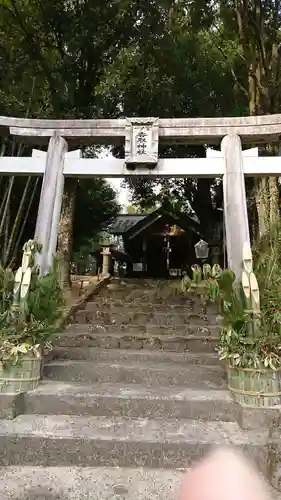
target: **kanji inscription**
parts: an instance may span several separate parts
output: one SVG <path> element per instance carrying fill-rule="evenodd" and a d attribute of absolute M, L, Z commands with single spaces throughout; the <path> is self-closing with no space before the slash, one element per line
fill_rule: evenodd
<path fill-rule="evenodd" d="M 158 137 L 159 133 L 158 126 L 158 119 L 150 118 L 144 119 L 137 118 L 133 119 L 127 119 L 126 126 L 125 153 L 125 160 L 128 168 L 134 168 L 137 166 L 143 166 L 149 168 L 156 166 L 158 159 Z"/>

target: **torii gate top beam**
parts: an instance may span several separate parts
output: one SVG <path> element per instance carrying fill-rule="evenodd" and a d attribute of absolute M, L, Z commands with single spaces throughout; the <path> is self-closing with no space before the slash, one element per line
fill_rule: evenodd
<path fill-rule="evenodd" d="M 159 119 L 159 141 L 166 144 L 219 144 L 224 136 L 238 134 L 244 144 L 253 143 L 257 144 L 280 141 L 281 133 L 281 114 L 270 115 L 238 117 Z M 75 144 L 83 143 L 98 144 L 117 144 L 124 143 L 125 137 L 126 119 L 75 120 L 47 120 L 4 117 L 0 117 L 0 133 L 8 133 L 26 138 L 30 143 L 37 144 L 43 142 L 47 143 L 50 137 L 55 133 Z"/>

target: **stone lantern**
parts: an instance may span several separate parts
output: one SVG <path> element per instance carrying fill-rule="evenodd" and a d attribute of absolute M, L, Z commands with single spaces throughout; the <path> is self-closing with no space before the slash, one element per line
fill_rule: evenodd
<path fill-rule="evenodd" d="M 209 254 L 209 247 L 207 242 L 201 239 L 200 240 L 195 246 L 194 246 L 196 258 L 203 260 L 207 259 Z"/>
<path fill-rule="evenodd" d="M 110 250 L 110 246 L 112 242 L 111 237 L 108 233 L 104 232 L 102 235 L 101 240 L 102 251 L 101 253 L 103 257 L 102 272 L 102 276 L 104 277 L 108 275 L 109 273 L 109 257 L 111 253 Z"/>

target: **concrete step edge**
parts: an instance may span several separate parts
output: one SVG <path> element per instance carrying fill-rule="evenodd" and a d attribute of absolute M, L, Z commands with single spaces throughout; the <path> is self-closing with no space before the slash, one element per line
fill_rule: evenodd
<path fill-rule="evenodd" d="M 95 370 L 101 367 L 107 367 L 107 366 L 125 369 L 132 369 L 132 368 L 148 370 L 175 370 L 179 367 L 177 363 L 170 363 L 167 367 L 167 363 L 149 363 L 145 361 L 133 362 L 120 362 L 116 363 L 103 361 L 104 362 L 95 362 L 80 360 L 56 360 L 52 361 L 48 361 L 44 363 L 44 367 L 66 366 L 64 367 L 78 366 L 90 368 L 91 367 Z M 188 370 L 192 367 L 192 371 L 197 371 L 202 370 L 206 371 L 206 378 L 211 372 L 219 373 L 223 373 L 223 368 L 218 362 L 218 365 L 199 365 L 201 364 L 193 365 L 187 365 L 186 367 L 181 367 L 182 371 L 185 368 Z"/>
<path fill-rule="evenodd" d="M 47 395 L 55 394 L 59 396 L 71 395 L 72 397 L 89 395 L 90 398 L 96 396 L 108 399 L 112 397 L 117 397 L 121 399 L 154 399 L 158 400 L 197 401 L 214 401 L 214 400 L 232 403 L 232 399 L 228 390 L 219 390 L 209 389 L 207 390 L 188 388 L 184 386 L 168 387 L 162 386 L 159 388 L 153 386 L 148 388 L 144 385 L 138 384 L 129 384 L 101 382 L 99 383 L 85 384 L 66 382 L 60 382 L 49 380 L 43 380 L 35 390 L 25 394 L 30 398 Z"/>
<path fill-rule="evenodd" d="M 57 498 L 72 500 L 93 500 L 93 490 L 97 499 L 110 500 L 114 498 L 122 498 L 126 500 L 134 499 L 137 491 L 138 500 L 159 500 L 160 497 L 169 500 L 174 500 L 178 497 L 183 476 L 187 469 L 167 469 L 163 470 L 138 467 L 94 467 L 82 468 L 73 465 L 68 467 L 56 467 L 10 466 L 0 469 L 0 491 L 7 492 L 7 499 L 11 493 L 13 498 L 22 499 L 30 492 L 29 498 L 37 493 L 39 499 L 50 500 Z M 272 490 L 270 499 L 276 500 L 280 497 L 277 492 Z"/>
<path fill-rule="evenodd" d="M 205 362 L 208 361 L 212 364 L 216 364 L 219 363 L 218 356 L 215 352 L 200 352 L 186 351 L 181 353 L 159 350 L 152 351 L 141 349 L 113 349 L 103 349 L 96 347 L 69 347 L 67 348 L 54 346 L 51 352 L 45 355 L 45 360 L 63 359 L 76 360 L 86 360 L 83 355 L 89 360 L 90 357 L 102 359 L 105 358 L 112 360 L 115 355 L 117 359 L 138 358 L 146 358 L 145 360 L 153 359 L 158 363 L 159 361 L 168 364 L 172 362 L 183 364 L 195 362 L 199 365 L 201 360 L 203 364 L 209 364 Z M 74 358 L 76 354 L 79 358 Z"/>
<path fill-rule="evenodd" d="M 172 329 L 168 327 L 153 327 L 148 329 L 151 331 L 137 331 L 140 329 L 139 325 L 130 325 L 126 328 L 120 328 L 120 326 L 112 325 L 92 325 L 98 328 L 94 328 L 87 324 L 81 324 L 77 325 L 72 325 L 66 330 L 53 334 L 52 339 L 59 336 L 82 335 L 105 335 L 109 336 L 128 335 L 142 337 L 161 337 L 165 338 L 170 337 L 180 337 L 184 338 L 199 337 L 203 336 L 193 333 L 188 333 L 187 328 L 185 332 L 183 329 Z M 201 333 L 206 333 L 205 337 L 214 329 L 216 333 L 220 328 L 217 326 L 205 327 L 201 325 L 194 326 Z M 105 329 L 110 327 L 111 331 Z M 157 330 L 158 328 L 159 332 L 152 330 Z"/>
<path fill-rule="evenodd" d="M 132 419 L 120 418 L 73 416 L 63 415 L 21 415 L 11 421 L 7 420 L 1 421 L 0 436 L 13 435 L 20 437 L 30 436 L 47 439 L 59 439 L 63 437 L 68 439 L 79 438 L 91 440 L 116 441 L 123 441 L 125 436 L 136 442 L 157 442 L 186 443 L 187 441 L 195 443 L 203 442 L 215 444 L 216 440 L 230 444 L 236 444 L 240 441 L 245 444 L 254 444 L 265 445 L 268 441 L 268 431 L 242 431 L 236 422 L 218 422 L 214 421 L 202 422 L 195 420 L 171 419 Z"/>

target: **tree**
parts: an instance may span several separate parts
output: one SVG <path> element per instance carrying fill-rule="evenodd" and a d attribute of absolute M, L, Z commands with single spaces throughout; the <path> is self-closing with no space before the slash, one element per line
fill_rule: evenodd
<path fill-rule="evenodd" d="M 197 32 L 188 15 L 179 9 L 173 13 L 173 22 L 171 22 L 171 11 L 167 8 L 162 18 L 161 34 L 155 40 L 152 36 L 146 43 L 120 55 L 121 60 L 117 59 L 114 65 L 109 68 L 110 74 L 105 73 L 105 83 L 101 88 L 105 94 L 119 93 L 125 116 L 154 116 L 169 117 L 218 116 L 235 113 L 240 104 L 240 89 L 233 88 L 233 77 L 228 64 L 217 47 L 213 45 L 210 33 L 203 26 Z M 212 214 L 213 203 L 211 187 L 216 188 L 217 184 L 211 179 L 158 179 L 154 181 L 143 179 L 130 179 L 127 183 L 132 193 L 132 201 L 144 208 L 151 204 L 158 203 L 171 210 L 195 211 L 202 222 L 202 232 L 208 233 L 209 224 L 205 213 Z M 160 147 L 160 157 L 184 157 L 205 156 L 205 148 L 185 147 Z M 114 154 L 122 157 L 123 151 L 114 147 Z M 126 62 L 126 71 L 124 71 L 124 58 Z"/>
<path fill-rule="evenodd" d="M 92 237 L 103 229 L 108 223 L 110 221 L 118 215 L 120 208 L 116 201 L 116 193 L 104 179 L 100 178 L 95 178 L 93 179 L 80 179 L 78 183 L 76 199 L 76 208 L 74 216 L 74 243 L 73 250 L 77 252 L 80 246 L 85 246 Z"/>
<path fill-rule="evenodd" d="M 48 0 L 41 2 L 34 0 L 8 0 L 0 3 L 0 56 L 2 65 L 1 80 L 1 113 L 25 117 L 27 108 L 31 117 L 80 118 L 88 118 L 110 116 L 117 116 L 120 111 L 118 98 L 102 100 L 98 91 L 106 70 L 118 56 L 121 51 L 149 34 L 149 25 L 154 21 L 158 23 L 154 13 L 158 11 L 151 1 L 152 8 L 145 2 L 107 1 L 105 7 L 104 0 L 92 2 L 66 2 L 62 0 Z M 67 268 L 71 253 L 73 220 L 76 194 L 78 188 L 73 181 L 66 181 L 60 227 L 59 248 L 65 258 Z M 30 96 L 32 92 L 32 104 L 30 107 Z"/>
<path fill-rule="evenodd" d="M 280 71 L 281 65 L 281 5 L 280 0 L 221 0 L 217 2 L 205 1 L 203 21 L 200 26 L 203 30 L 203 25 L 206 20 L 211 32 L 214 45 L 221 53 L 227 63 L 231 72 L 234 86 L 240 91 L 241 101 L 246 103 L 247 109 L 247 114 L 254 115 L 270 114 L 279 112 L 281 103 L 281 95 L 280 91 L 281 75 Z M 261 237 L 267 229 L 279 216 L 279 193 L 276 178 L 264 178 L 249 182 L 247 187 L 254 187 L 255 207 L 258 217 L 258 233 Z M 276 146 L 268 144 L 263 150 L 263 154 L 278 153 Z M 193 11 L 198 13 L 198 7 L 197 2 L 191 0 Z"/>
<path fill-rule="evenodd" d="M 30 117 L 80 118 L 134 116 L 184 117 L 241 115 L 249 112 L 253 114 L 278 111 L 280 104 L 280 33 L 280 2 L 265 0 L 176 0 L 132 0 L 69 2 L 62 0 L 4 0 L 0 6 L 0 60 L 1 64 L 0 109 L 2 114 L 25 116 L 27 111 Z M 144 205 L 159 202 L 172 205 L 173 209 L 195 210 L 207 230 L 210 223 L 205 214 L 211 214 L 217 198 L 221 203 L 221 196 L 213 196 L 218 186 L 212 180 L 200 179 L 170 180 L 161 181 L 160 190 L 156 197 L 152 184 L 144 180 L 137 180 L 130 184 L 134 202 Z M 67 180 L 61 227 L 60 247 L 68 258 L 71 254 L 71 233 L 76 195 L 80 188 Z M 267 193 L 259 210 L 260 228 L 262 230 L 262 213 L 269 213 L 270 221 L 276 212 L 277 194 L 275 181 L 266 179 L 263 191 Z M 160 149 L 160 156 L 204 156 L 204 148 L 169 147 Z M 184 203 L 177 201 L 180 196 Z"/>
<path fill-rule="evenodd" d="M 166 2 L 165 20 L 166 26 L 158 40 L 153 39 L 144 48 L 140 47 L 128 56 L 130 70 L 126 73 L 122 73 L 122 64 L 119 73 L 119 79 L 114 79 L 114 86 L 118 84 L 123 91 L 118 91 L 123 97 L 125 114 L 132 114 L 132 108 L 137 114 L 154 116 L 161 109 L 161 116 L 216 116 L 275 113 L 280 110 L 281 5 L 279 0 L 221 0 L 217 2 L 196 0 L 174 2 Z M 262 234 L 279 213 L 279 195 L 276 178 L 265 178 L 254 180 L 247 180 L 246 184 L 249 197 L 254 186 L 255 204 L 250 204 L 258 216 L 259 233 Z M 138 182 L 131 186 L 136 196 L 151 197 L 151 191 L 146 182 Z M 262 154 L 276 152 L 276 148 L 268 144 Z M 195 196 L 199 202 L 197 209 L 201 207 L 203 197 Z M 207 181 L 200 179 L 196 186 L 206 185 Z M 134 99 L 141 81 L 138 100 Z M 211 196 L 209 192 L 209 208 L 211 201 Z M 163 193 L 167 184 L 165 180 Z M 195 203 L 190 196 L 189 201 Z"/>

